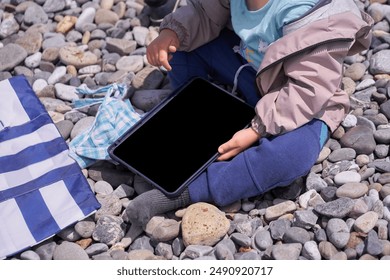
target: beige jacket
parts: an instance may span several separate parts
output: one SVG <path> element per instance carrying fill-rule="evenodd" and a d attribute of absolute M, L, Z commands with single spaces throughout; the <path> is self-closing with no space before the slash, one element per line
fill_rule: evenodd
<path fill-rule="evenodd" d="M 369 47 L 371 40 L 371 29 L 373 22 L 371 17 L 358 9 L 353 0 L 320 0 L 318 4 L 303 17 L 285 26 L 283 37 L 270 45 L 258 70 L 256 81 L 262 97 L 256 105 L 256 116 L 252 122 L 252 127 L 263 136 L 268 134 L 275 135 L 290 131 L 316 118 L 323 120 L 329 127 L 332 132 L 337 128 L 349 109 L 349 96 L 340 88 L 343 75 L 343 62 L 346 56 L 352 55 L 365 50 Z M 174 13 L 166 17 L 161 25 L 160 29 L 169 28 L 176 32 L 181 43 L 180 50 L 185 51 L 190 51 L 217 37 L 222 29 L 230 26 L 230 0 L 187 0 L 187 5 L 179 9 Z"/>

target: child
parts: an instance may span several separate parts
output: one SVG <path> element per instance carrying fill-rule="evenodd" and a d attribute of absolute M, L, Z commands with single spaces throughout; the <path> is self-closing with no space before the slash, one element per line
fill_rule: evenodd
<path fill-rule="evenodd" d="M 343 74 L 343 61 L 345 57 L 367 49 L 370 43 L 373 20 L 356 6 L 353 0 L 233 0 L 188 0 L 186 5 L 166 17 L 160 26 L 160 34 L 147 48 L 147 58 L 152 65 L 165 67 L 174 89 L 194 76 L 209 77 L 221 83 L 232 86 L 249 104 L 256 105 L 251 127 L 237 132 L 230 140 L 219 147 L 220 158 L 213 163 L 176 198 L 168 198 L 155 189 L 137 196 L 126 209 L 126 213 L 132 223 L 145 226 L 151 217 L 197 202 L 208 202 L 223 206 L 244 198 L 260 195 L 276 187 L 287 186 L 296 179 L 308 174 L 329 136 L 338 126 L 349 109 L 349 97 L 340 87 Z"/>

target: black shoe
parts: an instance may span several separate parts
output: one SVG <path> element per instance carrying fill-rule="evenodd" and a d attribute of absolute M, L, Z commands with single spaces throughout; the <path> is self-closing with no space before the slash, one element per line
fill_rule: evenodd
<path fill-rule="evenodd" d="M 163 5 L 159 6 L 150 6 L 150 12 L 149 14 L 150 20 L 153 24 L 158 25 L 160 24 L 165 16 L 175 11 L 178 7 L 180 3 L 180 0 L 167 0 Z"/>

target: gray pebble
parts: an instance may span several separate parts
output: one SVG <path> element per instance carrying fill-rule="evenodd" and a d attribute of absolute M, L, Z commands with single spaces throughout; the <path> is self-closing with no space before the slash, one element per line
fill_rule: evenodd
<path fill-rule="evenodd" d="M 307 241 L 304 245 L 302 249 L 302 256 L 309 260 L 321 260 L 321 255 L 319 251 L 318 247 L 315 241 Z"/>
<path fill-rule="evenodd" d="M 209 246 L 199 245 L 191 245 L 187 246 L 181 256 L 181 260 L 182 259 L 186 257 L 192 259 L 197 259 L 197 258 L 209 255 L 213 250 L 213 247 Z"/>
<path fill-rule="evenodd" d="M 299 210 L 294 213 L 294 217 L 293 226 L 298 227 L 304 228 L 305 229 L 309 229 L 315 226 L 317 222 L 318 218 L 318 216 L 312 211 L 314 210 Z"/>
<path fill-rule="evenodd" d="M 89 238 L 91 237 L 93 232 L 95 229 L 96 225 L 94 221 L 91 221 L 86 219 L 75 224 L 75 231 L 83 238 Z"/>
<path fill-rule="evenodd" d="M 178 221 L 171 219 L 165 219 L 164 217 L 156 216 L 150 220 L 146 226 L 145 231 L 151 238 L 154 242 L 167 242 L 176 238 L 179 234 L 180 228 L 180 224 Z"/>
<path fill-rule="evenodd" d="M 314 173 L 310 173 L 307 177 L 306 186 L 308 190 L 316 190 L 317 192 L 321 192 L 321 190 L 327 187 L 327 185 L 325 181 L 320 177 L 320 175 Z"/>
<path fill-rule="evenodd" d="M 230 249 L 225 244 L 221 243 L 220 243 L 215 246 L 215 254 L 218 260 L 233 260 L 234 258 L 234 256 Z"/>
<path fill-rule="evenodd" d="M 272 245 L 272 255 L 275 260 L 296 260 L 299 258 L 303 246 L 299 243 L 292 243 L 288 244 Z"/>
<path fill-rule="evenodd" d="M 109 248 L 107 244 L 101 243 L 95 243 L 85 249 L 85 252 L 89 255 L 87 256 L 91 257 L 95 255 L 98 255 L 102 253 L 107 252 Z"/>
<path fill-rule="evenodd" d="M 68 227 L 57 233 L 57 236 L 61 237 L 62 239 L 67 241 L 72 242 L 76 241 L 80 239 L 80 235 L 75 231 L 74 227 Z"/>
<path fill-rule="evenodd" d="M 339 173 L 334 177 L 334 182 L 338 185 L 342 185 L 348 183 L 359 183 L 361 180 L 361 176 L 358 172 L 352 171 L 343 171 Z"/>
<path fill-rule="evenodd" d="M 69 138 L 74 125 L 73 122 L 70 121 L 66 119 L 56 123 L 56 126 L 60 133 L 62 137 L 66 140 Z"/>
<path fill-rule="evenodd" d="M 291 222 L 285 219 L 280 219 L 278 220 L 272 221 L 269 225 L 270 232 L 273 239 L 277 240 L 281 240 L 286 231 L 291 227 Z"/>
<path fill-rule="evenodd" d="M 92 235 L 92 237 L 94 240 L 111 246 L 117 242 L 119 242 L 124 236 L 124 227 L 123 220 L 119 217 L 111 215 L 106 215 L 99 218 L 97 222 L 96 227 Z"/>
<path fill-rule="evenodd" d="M 325 188 L 321 191 L 321 196 L 324 200 L 325 202 L 329 202 L 335 199 L 336 197 L 336 195 L 337 187 L 329 186 Z"/>
<path fill-rule="evenodd" d="M 231 238 L 238 246 L 247 247 L 251 246 L 251 240 L 248 236 L 238 232 L 234 233 L 230 236 Z"/>
<path fill-rule="evenodd" d="M 114 190 L 113 194 L 119 198 L 132 197 L 134 194 L 134 188 L 126 184 L 121 184 Z"/>
<path fill-rule="evenodd" d="M 185 248 L 182 238 L 177 237 L 177 238 L 174 239 L 172 243 L 172 250 L 174 255 L 178 257 L 179 257 L 182 252 L 183 252 Z"/>
<path fill-rule="evenodd" d="M 340 140 L 341 145 L 344 147 L 351 148 L 355 150 L 357 154 L 371 154 L 375 150 L 376 144 L 373 134 L 373 132 L 370 128 L 361 125 L 357 125 L 349 130 Z"/>
<path fill-rule="evenodd" d="M 234 256 L 234 259 L 237 260 L 260 260 L 261 258 L 261 256 L 256 252 L 252 250 L 252 251 L 240 253 L 236 253 Z"/>
<path fill-rule="evenodd" d="M 332 162 L 336 162 L 344 160 L 351 160 L 355 158 L 356 156 L 356 152 L 354 149 L 350 148 L 342 148 L 334 151 L 329 155 L 328 160 Z"/>
<path fill-rule="evenodd" d="M 352 209 L 354 205 L 354 201 L 352 199 L 348 198 L 339 198 L 335 200 L 325 203 L 326 204 L 319 205 L 314 208 L 316 212 L 320 214 L 325 216 L 339 218 L 343 218 L 348 215 L 348 214 Z"/>
<path fill-rule="evenodd" d="M 293 227 L 288 228 L 284 235 L 283 236 L 283 241 L 286 243 L 299 243 L 303 245 L 305 243 L 310 240 L 310 235 L 305 229 L 298 227 L 293 226 Z"/>
<path fill-rule="evenodd" d="M 13 68 L 21 63 L 27 57 L 27 53 L 25 49 L 20 46 L 16 44 L 8 44 L 1 48 L 0 49 L 0 59 L 1 63 L 0 67 L 0 71 L 5 71 L 13 69 Z"/>
<path fill-rule="evenodd" d="M 53 255 L 53 259 L 56 260 L 89 260 L 88 254 L 78 245 L 75 243 L 65 241 L 56 247 Z"/>
<path fill-rule="evenodd" d="M 73 123 L 74 124 L 76 124 L 84 118 L 88 117 L 87 116 L 87 114 L 79 111 L 73 110 L 72 111 L 66 112 L 64 115 L 64 119 Z M 92 117 L 87 120 L 84 121 L 92 123 L 94 119 L 91 119 L 94 117 Z M 73 138 L 80 132 L 76 131 L 74 132 L 73 133 Z M 80 126 L 83 124 L 81 123 L 77 125 Z M 72 133 L 74 125 L 72 128 L 71 133 Z M 81 130 L 83 130 L 82 128 Z"/>
<path fill-rule="evenodd" d="M 20 259 L 23 260 L 40 260 L 40 256 L 35 252 L 31 250 L 27 250 L 27 251 L 22 252 L 20 256 Z"/>
<path fill-rule="evenodd" d="M 371 230 L 368 234 L 366 240 L 365 239 L 366 250 L 368 254 L 375 256 L 380 255 L 383 251 L 383 246 L 379 239 L 377 234 L 375 231 Z"/>
<path fill-rule="evenodd" d="M 344 247 L 345 247 L 349 240 L 350 236 L 349 229 L 347 225 L 344 220 L 337 218 L 333 218 L 328 221 L 328 223 L 326 229 L 326 234 L 327 232 L 328 239 L 335 247 L 340 249 Z"/>
<path fill-rule="evenodd" d="M 100 209 L 97 210 L 95 214 L 95 219 L 98 219 L 107 215 L 111 215 L 115 216 L 120 214 L 122 209 L 122 204 L 119 198 L 113 194 L 112 193 L 108 195 L 97 195 L 98 200 L 101 205 Z"/>
<path fill-rule="evenodd" d="M 326 241 L 327 241 L 327 237 L 325 229 L 321 228 L 314 230 L 315 241 L 316 240 L 317 242 Z"/>
<path fill-rule="evenodd" d="M 51 240 L 47 240 L 42 243 L 35 246 L 34 250 L 39 256 L 41 260 L 52 260 L 53 258 L 54 252 L 57 246 L 56 242 L 55 242 Z"/>
<path fill-rule="evenodd" d="M 389 145 L 379 144 L 381 145 L 377 145 L 374 151 L 377 157 L 377 158 L 382 159 L 382 158 L 386 158 L 389 153 Z"/>
<path fill-rule="evenodd" d="M 108 195 L 114 192 L 113 188 L 108 182 L 104 181 L 97 181 L 94 186 L 94 191 L 98 194 L 104 195 Z"/>
<path fill-rule="evenodd" d="M 110 252 L 110 256 L 111 256 L 113 260 L 127 260 L 128 258 L 128 253 L 122 250 L 114 250 Z"/>
<path fill-rule="evenodd" d="M 272 246 L 273 242 L 270 232 L 266 230 L 260 230 L 255 234 L 255 238 L 254 236 L 256 246 L 261 250 L 264 250 L 269 247 Z"/>
<path fill-rule="evenodd" d="M 158 243 L 156 247 L 155 252 L 157 256 L 163 256 L 164 258 L 169 260 L 172 259 L 173 255 L 172 246 L 166 243 L 161 242 L 159 243 Z"/>
<path fill-rule="evenodd" d="M 260 218 L 256 217 L 252 218 L 248 215 L 245 215 L 245 219 L 244 220 L 240 220 L 238 221 L 234 220 L 235 226 L 235 230 L 238 232 L 250 237 L 253 235 L 257 228 L 259 228 L 262 224 L 262 222 Z"/>
<path fill-rule="evenodd" d="M 111 260 L 113 259 L 111 255 L 109 255 L 111 254 L 107 252 L 103 252 L 103 253 L 92 256 L 92 259 L 95 260 Z"/>
<path fill-rule="evenodd" d="M 138 250 L 148 250 L 152 252 L 154 252 L 154 248 L 151 244 L 151 240 L 149 237 L 145 236 L 142 236 L 134 240 L 134 242 L 130 245 L 129 250 L 129 251 Z"/>
<path fill-rule="evenodd" d="M 92 125 L 96 117 L 88 116 L 81 119 L 75 123 L 75 124 L 71 132 L 71 139 L 73 139 L 78 135 L 88 130 Z"/>

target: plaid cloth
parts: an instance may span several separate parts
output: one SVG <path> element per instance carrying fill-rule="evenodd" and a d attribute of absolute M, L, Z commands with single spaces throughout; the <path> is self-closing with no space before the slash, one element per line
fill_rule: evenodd
<path fill-rule="evenodd" d="M 124 99 L 127 89 L 125 85 L 113 84 L 108 86 L 100 88 L 96 90 L 91 90 L 85 87 L 81 87 L 76 90 L 81 94 L 93 95 L 105 93 L 105 97 L 103 98 L 78 100 L 74 101 L 74 106 L 79 108 L 96 104 L 101 103 L 94 122 L 90 128 L 78 135 L 70 141 L 69 146 L 71 151 L 70 155 L 77 161 L 82 169 L 89 166 L 98 160 L 111 160 L 108 151 L 108 147 L 112 144 L 140 119 L 141 117 L 135 110 L 128 99 Z"/>
<path fill-rule="evenodd" d="M 19 76 L 0 82 L 0 194 L 0 259 L 7 257 L 34 245 L 52 236 L 68 226 L 90 215 L 100 207 L 86 179 L 77 163 L 69 155 L 69 150 L 65 141 L 61 136 L 44 107 L 36 96 L 25 77 Z"/>

